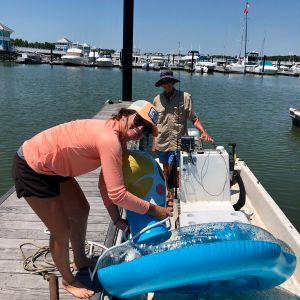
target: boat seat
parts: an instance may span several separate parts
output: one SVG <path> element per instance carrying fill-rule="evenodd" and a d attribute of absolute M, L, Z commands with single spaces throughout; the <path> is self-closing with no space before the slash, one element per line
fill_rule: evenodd
<path fill-rule="evenodd" d="M 249 223 L 249 222 L 246 216 L 243 212 L 237 211 L 226 211 L 222 210 L 216 211 L 210 211 L 204 210 L 202 211 L 198 211 L 182 213 L 180 214 L 179 219 L 180 227 L 188 226 L 191 225 L 207 223 L 224 222 L 232 222 L 245 223 Z"/>

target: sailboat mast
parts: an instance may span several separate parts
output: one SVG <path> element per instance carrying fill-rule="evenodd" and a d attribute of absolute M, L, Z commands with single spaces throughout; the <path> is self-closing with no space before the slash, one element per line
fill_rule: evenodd
<path fill-rule="evenodd" d="M 246 61 L 247 47 L 247 17 L 248 13 L 245 13 L 245 39 L 244 43 L 245 41 L 245 47 L 244 45 L 245 51 L 245 53 L 244 56 L 245 54 L 244 58 Z"/>

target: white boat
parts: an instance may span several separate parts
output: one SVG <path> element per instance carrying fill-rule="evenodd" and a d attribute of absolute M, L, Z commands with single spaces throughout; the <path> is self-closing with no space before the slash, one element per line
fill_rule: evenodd
<path fill-rule="evenodd" d="M 292 108 L 289 109 L 289 114 L 292 119 L 292 122 L 293 126 L 300 127 L 300 109 Z"/>
<path fill-rule="evenodd" d="M 25 52 L 21 54 L 22 55 L 18 57 L 16 61 L 17 63 L 28 64 L 38 64 L 42 63 L 42 56 L 40 54 L 36 53 Z"/>
<path fill-rule="evenodd" d="M 117 51 L 117 52 L 111 54 L 112 60 L 113 65 L 116 66 L 121 66 L 121 51 Z"/>
<path fill-rule="evenodd" d="M 156 63 L 154 63 L 150 61 L 147 61 L 141 64 L 142 69 L 149 70 L 153 70 L 158 71 L 160 70 L 160 66 Z"/>
<path fill-rule="evenodd" d="M 195 69 L 195 65 L 196 63 L 199 59 L 199 52 L 197 51 L 189 51 L 188 54 L 180 58 L 180 63 L 183 64 L 184 68 L 185 69 L 190 71 L 194 71 Z"/>
<path fill-rule="evenodd" d="M 88 58 L 84 56 L 83 50 L 79 48 L 69 48 L 66 53 L 66 54 L 62 56 L 62 60 L 64 65 L 85 66 L 88 62 Z"/>
<path fill-rule="evenodd" d="M 256 74 L 260 74 L 275 75 L 277 74 L 278 70 L 277 66 L 274 66 L 271 61 L 267 61 L 266 59 L 265 63 L 265 65 L 263 61 L 260 61 L 257 65 L 253 66 L 248 66 L 246 67 L 246 71 Z"/>
<path fill-rule="evenodd" d="M 290 69 L 293 73 L 298 74 L 300 74 L 300 63 L 295 63 Z"/>
<path fill-rule="evenodd" d="M 208 73 L 209 70 L 207 66 L 204 66 L 200 64 L 196 63 L 195 68 L 195 72 L 198 73 Z"/>
<path fill-rule="evenodd" d="M 227 66 L 228 71 L 231 73 L 237 73 L 241 74 L 245 73 L 245 66 L 244 62 L 239 62 L 241 61 L 233 63 L 232 63 L 228 65 Z"/>
<path fill-rule="evenodd" d="M 271 244 L 276 240 L 283 245 L 283 249 L 292 249 L 294 265 L 293 269 L 279 286 L 272 285 L 266 290 L 259 290 L 263 287 L 255 284 L 256 280 L 260 280 L 260 276 L 252 278 L 252 258 L 246 254 L 248 250 L 237 245 L 234 249 L 239 249 L 240 254 L 230 254 L 233 249 L 226 245 L 222 251 L 214 254 L 213 246 L 209 246 L 210 251 L 206 259 L 212 262 L 210 270 L 207 265 L 205 273 L 201 273 L 201 268 L 195 263 L 194 268 L 194 274 L 210 274 L 204 287 L 210 289 L 209 294 L 188 294 L 189 290 L 197 287 L 197 280 L 181 290 L 181 294 L 176 294 L 176 284 L 185 283 L 189 276 L 187 272 L 193 271 L 191 264 L 185 270 L 185 264 L 180 262 L 188 261 L 187 251 L 181 251 L 177 258 L 170 259 L 170 265 L 166 264 L 166 270 L 172 270 L 165 282 L 169 280 L 175 282 L 170 291 L 144 294 L 133 299 L 181 300 L 212 299 L 256 299 L 273 300 L 300 299 L 300 265 L 295 265 L 295 256 L 300 257 L 300 235 L 245 163 L 239 159 L 231 160 L 235 155 L 230 155 L 222 146 L 212 149 L 193 148 L 188 145 L 188 150 L 180 150 L 180 193 L 179 199 L 174 199 L 174 215 L 171 220 L 171 227 L 183 232 L 188 229 L 191 240 L 184 240 L 188 245 L 189 250 L 193 247 L 193 239 L 197 240 L 197 226 L 207 227 L 209 232 L 213 232 L 208 240 L 212 239 L 209 245 L 213 245 L 213 239 L 217 239 L 220 232 L 214 230 L 223 223 L 230 230 L 224 236 L 233 231 L 234 236 L 240 236 L 240 232 L 235 230 L 236 226 L 262 230 L 261 241 L 265 241 L 264 232 L 268 235 L 272 233 Z M 151 266 L 148 259 L 154 262 L 159 255 L 159 248 L 153 239 L 149 248 L 141 248 L 148 254 L 146 258 L 138 252 L 139 247 L 133 247 L 134 252 L 122 253 L 122 249 L 126 249 L 126 242 L 107 251 L 106 259 L 116 251 L 117 255 L 127 257 L 111 263 L 107 260 L 110 267 L 108 272 L 101 266 L 99 270 L 101 279 L 106 279 L 104 275 L 113 276 L 119 280 L 122 276 L 113 275 L 113 266 L 120 272 L 125 268 L 127 262 L 137 267 L 142 261 L 150 264 L 142 271 L 147 272 L 147 267 Z M 149 274 L 150 284 L 143 289 L 143 280 L 139 286 L 138 277 L 134 283 L 129 280 L 123 287 L 128 294 L 134 295 L 134 288 L 142 286 L 143 291 L 151 291 L 151 284 L 159 286 L 160 282 L 154 278 L 162 275 L 156 272 L 157 276 Z M 165 248 L 164 261 L 168 259 L 167 251 L 170 255 L 183 244 L 173 236 L 167 235 L 168 241 L 160 240 Z M 227 263 L 224 273 L 220 270 L 220 275 L 215 282 L 212 274 L 220 267 L 214 263 L 214 257 L 219 255 L 228 257 L 232 264 Z M 263 250 L 259 247 L 254 257 L 258 259 L 256 271 L 260 275 L 266 271 L 259 258 Z M 231 275 L 244 269 L 246 273 L 233 280 L 233 285 L 223 294 L 217 291 L 230 285 Z M 271 271 L 267 271 L 267 278 L 273 271 L 276 277 L 284 274 L 285 269 L 278 270 L 274 264 L 265 266 Z M 250 291 L 237 289 L 248 281 L 253 283 L 257 287 Z M 236 174 L 237 183 L 231 185 L 231 174 Z M 141 277 L 145 276 L 131 267 L 133 275 L 128 273 L 129 277 L 138 273 Z M 114 289 L 113 283 L 108 287 L 120 293 L 118 283 Z M 151 225 L 140 233 L 150 234 Z M 229 280 L 222 281 L 222 277 L 227 271 Z M 117 238 L 117 245 L 123 240 L 120 232 Z M 161 262 L 162 266 L 158 264 L 154 269 L 163 269 L 165 264 Z M 157 251 L 150 258 L 152 245 Z M 289 261 L 278 257 L 278 262 Z M 204 229 L 200 238 L 206 238 Z M 173 268 L 178 264 L 181 269 Z M 265 258 L 272 257 L 271 252 Z M 250 263 L 242 259 L 250 259 Z M 171 248 L 167 247 L 169 240 Z M 219 260 L 220 265 L 225 261 Z M 198 258 L 205 262 L 205 258 Z M 193 129 L 189 132 L 194 135 Z M 270 280 L 274 280 L 271 274 Z M 237 259 L 240 263 L 236 264 Z"/>
<path fill-rule="evenodd" d="M 286 72 L 290 72 L 291 71 L 290 67 L 289 67 L 285 65 L 280 64 L 278 67 L 278 71 L 283 72 L 283 73 Z"/>
<path fill-rule="evenodd" d="M 89 54 L 88 59 L 89 62 L 92 63 L 96 63 L 96 61 L 99 57 L 99 53 L 96 49 L 92 49 Z"/>
<path fill-rule="evenodd" d="M 195 65 L 195 72 L 199 72 L 203 73 L 202 72 L 206 73 L 209 72 L 213 72 L 215 68 L 217 65 L 218 64 L 213 62 L 207 61 L 202 61 L 198 60 Z"/>
<path fill-rule="evenodd" d="M 159 67 L 163 67 L 165 64 L 165 58 L 161 55 L 162 56 L 158 55 L 154 55 L 156 56 L 152 56 L 150 57 L 151 63 L 154 63 L 152 64 L 157 65 Z"/>
<path fill-rule="evenodd" d="M 96 61 L 97 65 L 100 67 L 113 67 L 113 64 L 111 55 L 102 55 L 104 56 L 100 56 Z"/>

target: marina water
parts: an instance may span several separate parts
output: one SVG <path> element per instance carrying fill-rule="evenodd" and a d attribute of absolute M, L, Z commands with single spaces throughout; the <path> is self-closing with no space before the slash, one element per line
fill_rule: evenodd
<path fill-rule="evenodd" d="M 195 109 L 210 135 L 214 138 L 217 145 L 226 145 L 232 142 L 237 143 L 237 154 L 250 168 L 298 230 L 300 230 L 300 130 L 292 127 L 288 111 L 290 107 L 300 107 L 300 79 L 291 77 L 218 74 L 192 75 L 178 71 L 173 74 L 181 79 L 180 89 L 192 93 Z M 108 99 L 121 99 L 122 87 L 122 71 L 116 68 L 109 69 L 39 65 L 19 65 L 12 63 L 0 63 L 0 195 L 6 192 L 13 186 L 10 171 L 13 155 L 22 142 L 42 130 L 57 124 L 80 118 L 91 118 Z M 133 70 L 133 96 L 134 100 L 143 99 L 151 101 L 161 90 L 153 86 L 159 77 L 159 73 Z"/>

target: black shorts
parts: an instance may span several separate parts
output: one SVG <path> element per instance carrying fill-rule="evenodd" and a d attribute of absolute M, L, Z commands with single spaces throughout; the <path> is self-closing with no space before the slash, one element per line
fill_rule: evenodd
<path fill-rule="evenodd" d="M 21 158 L 16 154 L 14 158 L 12 170 L 12 176 L 15 183 L 16 192 L 18 198 L 25 197 L 29 197 L 33 196 L 41 198 L 49 198 L 58 196 L 60 193 L 60 183 L 65 182 L 73 177 L 66 177 L 55 175 L 48 175 L 40 174 L 36 172 L 29 166 L 25 160 Z"/>

